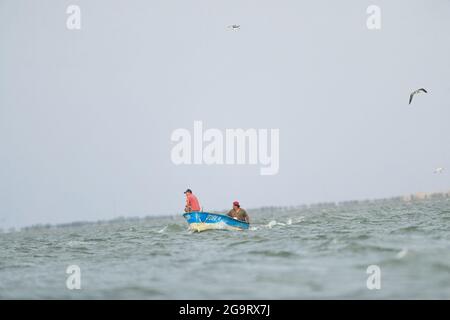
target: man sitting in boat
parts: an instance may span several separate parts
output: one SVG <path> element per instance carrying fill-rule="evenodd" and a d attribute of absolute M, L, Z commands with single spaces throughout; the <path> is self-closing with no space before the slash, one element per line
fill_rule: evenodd
<path fill-rule="evenodd" d="M 247 213 L 244 209 L 240 208 L 240 205 L 238 201 L 234 201 L 233 204 L 233 209 L 232 209 L 228 212 L 228 216 L 249 223 L 249 217 Z"/>
<path fill-rule="evenodd" d="M 199 210 L 201 210 L 199 202 L 196 196 L 193 194 L 191 189 L 187 189 L 184 193 L 186 195 L 186 199 L 185 212 L 201 211 Z"/>

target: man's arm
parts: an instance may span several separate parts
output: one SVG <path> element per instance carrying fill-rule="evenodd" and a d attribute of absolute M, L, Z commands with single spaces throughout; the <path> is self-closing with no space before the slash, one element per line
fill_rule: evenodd
<path fill-rule="evenodd" d="M 244 218 L 247 223 L 249 223 L 249 217 L 246 211 L 244 209 Z"/>
<path fill-rule="evenodd" d="M 186 197 L 185 212 L 191 212 L 191 208 L 189 199 L 190 198 Z"/>

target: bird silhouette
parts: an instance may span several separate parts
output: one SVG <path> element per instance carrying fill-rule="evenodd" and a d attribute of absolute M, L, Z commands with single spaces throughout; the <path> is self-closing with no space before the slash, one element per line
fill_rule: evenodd
<path fill-rule="evenodd" d="M 426 89 L 422 88 L 421 88 L 419 89 L 418 89 L 414 91 L 410 94 L 409 104 L 411 104 L 412 101 L 414 96 L 417 94 L 422 93 L 428 93 Z"/>
<path fill-rule="evenodd" d="M 228 28 L 232 30 L 239 30 L 240 29 L 240 25 L 232 24 L 234 25 L 230 25 L 226 28 Z"/>

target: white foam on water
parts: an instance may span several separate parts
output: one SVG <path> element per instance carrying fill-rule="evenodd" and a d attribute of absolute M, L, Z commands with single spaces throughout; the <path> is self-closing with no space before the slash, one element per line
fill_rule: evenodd
<path fill-rule="evenodd" d="M 278 223 L 274 220 L 270 221 L 266 226 L 266 227 L 271 228 L 277 224 Z"/>
<path fill-rule="evenodd" d="M 407 255 L 408 251 L 408 250 L 409 249 L 405 248 L 403 249 L 399 252 L 396 254 L 396 258 L 398 259 L 402 259 L 403 258 Z"/>
<path fill-rule="evenodd" d="M 163 227 L 160 231 L 159 229 L 158 233 L 164 233 L 168 227 L 169 226 L 167 226 Z"/>
<path fill-rule="evenodd" d="M 86 243 L 82 241 L 72 240 L 66 243 L 66 245 L 70 247 L 75 247 L 85 245 Z"/>
<path fill-rule="evenodd" d="M 296 217 L 292 218 L 294 219 L 289 219 L 291 220 L 291 224 L 295 224 L 303 222 L 305 218 L 304 216 L 300 216 Z"/>

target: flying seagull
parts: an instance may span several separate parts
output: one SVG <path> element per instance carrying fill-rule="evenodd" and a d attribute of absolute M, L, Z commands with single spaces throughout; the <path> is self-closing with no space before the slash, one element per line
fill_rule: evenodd
<path fill-rule="evenodd" d="M 428 93 L 427 90 L 423 89 L 425 88 L 420 88 L 420 89 L 413 91 L 410 95 L 409 103 L 410 105 L 412 101 L 414 96 L 415 95 L 422 92 L 424 93 Z"/>
<path fill-rule="evenodd" d="M 239 30 L 240 29 L 240 25 L 232 24 L 234 25 L 230 25 L 226 28 L 228 28 L 232 30 Z"/>
<path fill-rule="evenodd" d="M 434 173 L 438 174 L 436 173 L 443 173 L 441 172 L 445 169 L 443 167 L 439 167 L 435 169 Z"/>

